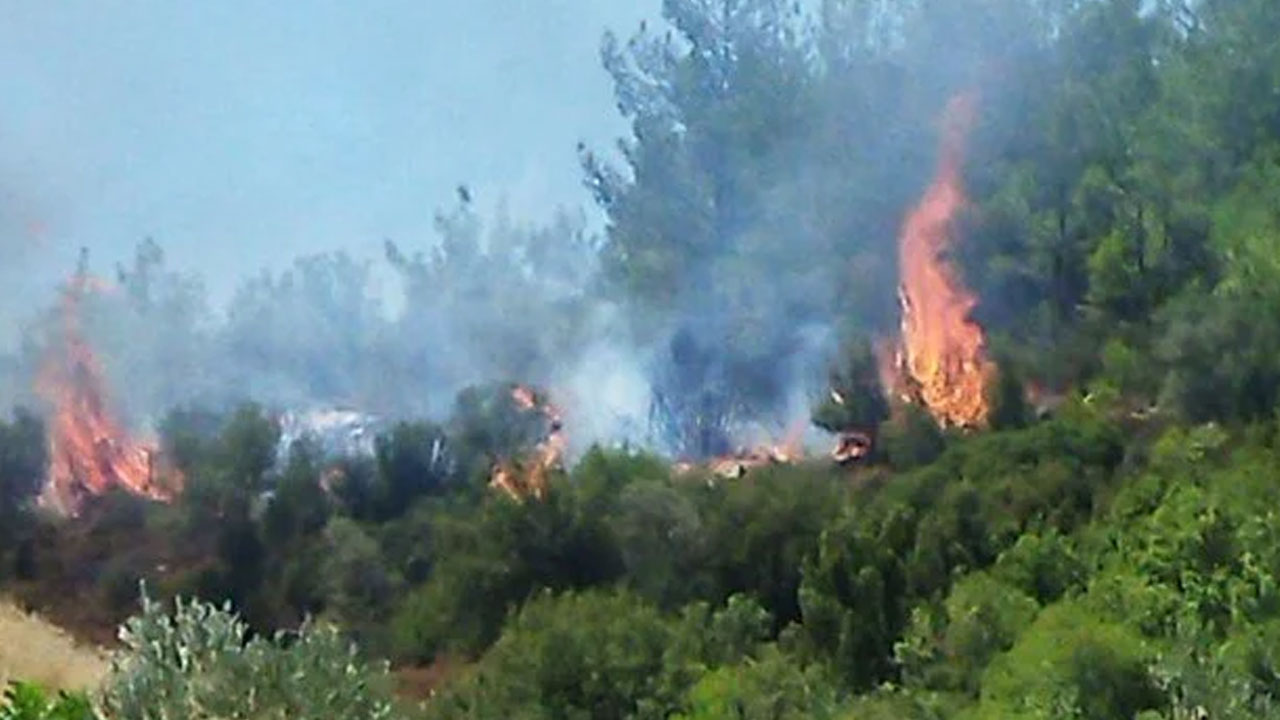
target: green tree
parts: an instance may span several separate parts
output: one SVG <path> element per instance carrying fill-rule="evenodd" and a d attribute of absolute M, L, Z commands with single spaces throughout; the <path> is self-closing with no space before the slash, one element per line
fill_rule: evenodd
<path fill-rule="evenodd" d="M 829 396 L 822 401 L 814 411 L 812 419 L 815 425 L 833 433 L 855 431 L 873 434 L 889 416 L 889 406 L 881 387 L 876 358 L 870 342 L 863 338 L 850 342 L 843 355 L 846 359 L 844 365 L 831 371 L 829 382 Z"/>
<path fill-rule="evenodd" d="M 674 608 L 696 597 L 714 597 L 716 585 L 707 568 L 710 558 L 709 538 L 698 505 L 688 494 L 665 482 L 636 482 L 621 491 L 615 516 L 609 522 L 617 538 L 626 571 L 626 582 L 637 593 L 665 609 Z"/>
<path fill-rule="evenodd" d="M 185 516 L 185 531 L 193 543 L 212 544 L 216 563 L 195 579 L 195 586 L 183 589 L 208 599 L 228 600 L 260 626 L 269 626 L 270 611 L 256 594 L 262 583 L 267 560 L 267 547 L 261 534 L 256 515 L 276 460 L 279 431 L 277 424 L 258 406 L 247 405 L 240 408 L 226 421 L 215 439 L 198 452 L 199 459 L 193 461 L 179 505 Z"/>
<path fill-rule="evenodd" d="M 383 315 L 370 291 L 370 264 L 341 253 L 300 257 L 279 276 L 263 272 L 241 284 L 230 301 L 219 339 L 226 375 L 224 382 L 236 391 L 233 397 L 252 397 L 264 402 L 295 407 L 323 396 L 331 402 L 350 403 L 369 395 L 376 396 L 386 379 L 373 371 L 367 357 L 383 332 Z"/>
<path fill-rule="evenodd" d="M 1141 711 L 1160 708 L 1163 700 L 1147 667 L 1153 657 L 1150 649 L 1128 629 L 1101 621 L 1070 603 L 1048 608 L 1025 633 L 1011 650 L 994 661 L 983 677 L 980 704 L 974 716 L 981 718 L 1051 718 L 1064 716 L 1101 719 L 1136 716 Z"/>
<path fill-rule="evenodd" d="M 612 34 L 606 34 L 601 55 L 613 82 L 621 113 L 632 123 L 635 140 L 625 142 L 626 172 L 584 149 L 583 160 L 589 186 L 611 219 L 605 254 L 606 271 L 645 304 L 669 308 L 695 287 L 690 273 L 702 273 L 708 260 L 728 252 L 745 231 L 767 185 L 769 162 L 804 124 L 809 67 L 794 8 L 776 0 L 725 1 L 671 0 L 663 4 L 663 15 L 677 35 L 650 32 L 645 28 L 624 45 Z"/>
<path fill-rule="evenodd" d="M 928 464 L 940 456 L 946 446 L 946 441 L 937 423 L 929 414 L 927 410 L 915 404 L 905 404 L 900 416 L 892 419 L 882 425 L 879 433 L 884 450 L 892 466 L 899 470 L 906 470 Z"/>
<path fill-rule="evenodd" d="M 290 450 L 287 465 L 275 480 L 275 488 L 263 514 L 262 520 L 264 534 L 267 541 L 274 545 L 280 546 L 314 534 L 323 528 L 329 517 L 330 510 L 324 490 L 321 486 L 321 474 L 319 449 L 309 442 L 304 440 L 294 443 Z"/>
<path fill-rule="evenodd" d="M 782 411 L 787 389 L 778 365 L 791 365 L 807 343 L 804 326 L 824 324 L 830 316 L 827 290 L 834 268 L 815 270 L 806 251 L 825 237 L 797 220 L 789 203 L 776 200 L 775 191 L 794 182 L 792 156 L 811 121 L 815 65 L 799 8 L 786 0 L 667 0 L 662 6 L 668 32 L 645 25 L 625 43 L 610 33 L 604 37 L 602 58 L 622 114 L 631 126 L 631 137 L 619 142 L 621 165 L 584 148 L 581 154 L 588 187 L 609 219 L 600 259 L 606 292 L 625 303 L 640 340 L 664 348 L 652 371 L 655 422 L 675 451 L 700 458 L 728 451 L 729 424 L 740 415 L 752 416 Z"/>
<path fill-rule="evenodd" d="M 1025 398 L 1025 392 L 1021 378 L 1013 366 L 1011 360 L 1006 359 L 999 363 L 995 378 L 987 389 L 987 396 L 990 409 L 989 416 L 989 424 L 994 430 L 1023 428 L 1030 420 L 1031 412 Z"/>
<path fill-rule="evenodd" d="M 445 434 L 442 428 L 428 423 L 399 423 L 388 433 L 377 438 L 375 451 L 377 467 L 376 481 L 371 491 L 374 517 L 384 522 L 405 512 L 418 497 L 440 494 L 445 491 L 454 471 Z"/>
<path fill-rule="evenodd" d="M 735 482 L 722 483 L 698 496 L 705 535 L 706 566 L 715 582 L 716 595 L 708 598 L 717 604 L 734 593 L 746 593 L 756 598 L 773 617 L 776 631 L 802 617 L 799 593 L 804 562 L 812 555 L 824 528 L 835 518 L 843 497 L 838 475 L 804 466 L 770 468 L 760 468 Z"/>
<path fill-rule="evenodd" d="M 756 658 L 748 658 L 740 664 L 724 666 L 705 675 L 690 689 L 685 704 L 687 709 L 673 717 L 677 720 L 770 720 L 833 719 L 843 716 L 839 712 L 839 693 L 817 666 L 803 666 L 799 659 L 787 656 L 775 646 L 769 646 Z"/>
<path fill-rule="evenodd" d="M 361 646 L 367 650 L 387 647 L 389 641 L 384 631 L 396 598 L 402 591 L 399 577 L 388 568 L 379 546 L 359 525 L 347 518 L 337 517 L 331 519 L 324 531 L 324 554 L 320 571 L 326 613 L 360 641 Z"/>
<path fill-rule="evenodd" d="M 817 556 L 804 565 L 804 580 L 799 592 L 803 621 L 802 631 L 810 644 L 824 657 L 828 658 L 842 686 L 860 691 L 869 689 L 878 681 L 889 676 L 893 670 L 890 656 L 891 646 L 905 625 L 907 612 L 906 581 L 903 557 L 907 551 L 894 523 L 876 529 L 854 517 L 846 516 L 825 532 L 819 540 Z"/>
<path fill-rule="evenodd" d="M 32 413 L 19 409 L 10 423 L 0 419 L 0 580 L 7 579 L 11 573 L 30 574 L 31 540 L 29 534 L 32 519 L 24 512 L 34 499 L 42 485 L 46 471 L 48 453 L 43 424 Z"/>
<path fill-rule="evenodd" d="M 386 353 L 386 363 L 378 363 L 379 373 L 397 378 L 393 383 L 380 376 L 374 387 L 380 405 L 397 414 L 445 414 L 454 395 L 473 385 L 499 379 L 543 383 L 580 349 L 594 324 L 591 288 L 598 259 L 595 239 L 581 213 L 557 212 L 547 224 L 531 225 L 511 218 L 501 205 L 494 220 L 485 221 L 478 215 L 469 190 L 459 187 L 459 204 L 435 216 L 438 239 L 427 251 L 411 253 L 389 242 L 386 247 L 386 259 L 405 284 L 404 312 L 388 327 L 388 335 L 376 345 Z"/>
<path fill-rule="evenodd" d="M 458 394 L 448 428 L 452 454 L 456 458 L 459 472 L 469 479 L 482 477 L 487 482 L 489 473 L 496 462 L 513 458 L 535 446 L 548 432 L 546 417 L 535 409 L 525 408 L 512 398 L 513 383 L 492 383 L 481 386 L 467 387 Z M 385 453 L 393 448 L 388 447 L 384 452 L 383 471 L 394 474 L 397 469 L 386 464 L 392 458 Z"/>
<path fill-rule="evenodd" d="M 864 690 L 895 677 L 899 670 L 892 657 L 894 643 L 903 635 L 915 607 L 944 593 L 964 574 L 989 568 L 1030 528 L 1052 527 L 1065 534 L 1081 528 L 1092 514 L 1097 496 L 1109 487 L 1113 471 L 1120 459 L 1115 427 L 1080 409 L 1067 409 L 1053 420 L 1024 429 L 975 436 L 958 440 L 934 464 L 898 475 L 883 487 L 872 487 L 859 494 L 819 536 L 817 547 L 804 565 L 800 595 L 803 637 L 849 687 Z"/>
<path fill-rule="evenodd" d="M 1042 532 L 1026 533 L 1019 537 L 1013 546 L 1001 553 L 992 571 L 994 576 L 1044 604 L 1054 602 L 1071 590 L 1080 587 L 1086 576 L 1085 562 L 1080 556 L 1071 540 L 1055 529 L 1050 528 Z"/>
<path fill-rule="evenodd" d="M 904 679 L 909 685 L 937 690 L 961 691 L 976 697 L 982 672 L 994 657 L 1012 647 L 1021 632 L 1031 624 L 1040 608 L 1034 599 L 984 573 L 974 573 L 964 577 L 953 586 L 938 612 L 924 605 L 913 610 L 911 625 L 895 648 L 895 659 L 901 665 Z"/>
<path fill-rule="evenodd" d="M 627 593 L 595 591 L 557 595 L 541 593 L 513 618 L 498 642 L 468 674 L 448 687 L 427 705 L 428 718 L 506 718 L 510 717 L 583 719 L 664 718 L 676 710 L 697 674 L 697 659 L 683 653 L 675 625 L 662 617 L 657 610 Z"/>
<path fill-rule="evenodd" d="M 255 620 L 262 620 L 262 614 L 269 613 L 271 627 L 295 623 L 321 610 L 325 594 L 321 572 L 325 558 L 320 535 L 332 512 L 326 492 L 322 485 L 319 449 L 306 438 L 294 442 L 290 449 L 286 466 L 273 477 L 274 485 L 257 520 L 257 531 L 263 543 L 264 567 L 261 587 L 256 589 Z"/>
<path fill-rule="evenodd" d="M 442 653 L 478 654 L 496 640 L 507 616 L 539 589 L 565 590 L 603 584 L 618 578 L 623 565 L 614 539 L 602 519 L 584 513 L 568 490 L 554 484 L 546 496 L 538 501 L 520 503 L 503 496 L 491 496 L 475 508 L 449 508 L 437 514 L 432 533 L 432 544 L 436 560 L 428 581 L 407 594 L 397 611 L 392 628 L 399 653 L 407 657 L 424 661 Z"/>
<path fill-rule="evenodd" d="M 1246 169 L 1238 187 L 1221 202 L 1214 215 L 1213 238 L 1222 264 L 1222 280 L 1211 294 L 1190 293 L 1169 308 L 1165 318 L 1165 335 L 1156 350 L 1169 369 L 1162 398 L 1192 421 L 1260 418 L 1269 416 L 1280 398 L 1280 368 L 1273 359 L 1280 348 L 1280 326 L 1271 321 L 1270 309 L 1280 307 L 1280 298 L 1274 290 L 1280 273 L 1274 254 L 1280 241 L 1280 217 L 1269 200 L 1280 185 L 1280 164 L 1265 160 Z"/>
<path fill-rule="evenodd" d="M 704 601 L 693 602 L 681 610 L 677 632 L 684 652 L 700 659 L 701 663 L 709 667 L 736 664 L 745 658 L 754 657 L 773 634 L 773 621 L 768 611 L 750 595 L 736 594 L 729 597 L 723 605 L 714 606 Z"/>
<path fill-rule="evenodd" d="M 221 372 L 229 366 L 220 362 L 216 321 L 209 307 L 204 283 L 196 275 L 179 273 L 167 265 L 164 249 L 150 238 L 137 245 L 130 263 L 116 265 L 114 291 L 87 293 L 81 301 L 88 339 L 104 363 L 112 388 L 128 388 L 127 402 L 117 403 L 112 409 L 125 422 L 134 425 L 149 415 L 157 416 L 177 405 L 192 402 L 222 402 L 230 395 Z"/>
<path fill-rule="evenodd" d="M 35 496 L 42 484 L 48 453 L 43 423 L 34 415 L 25 409 L 18 409 L 10 422 L 0 421 L 0 517 L 11 518 L 16 511 Z"/>

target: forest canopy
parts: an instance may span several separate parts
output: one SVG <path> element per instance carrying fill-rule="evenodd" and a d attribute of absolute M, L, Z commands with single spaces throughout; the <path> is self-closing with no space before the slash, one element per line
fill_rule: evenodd
<path fill-rule="evenodd" d="M 289 717 L 576 718 L 1280 718 L 1280 518 L 1280 258 L 1280 4 L 1267 0 L 933 0 L 908 3 L 826 0 L 815 13 L 782 0 L 666 0 L 662 20 L 602 41 L 601 58 L 631 132 L 613 148 L 578 147 L 587 190 L 607 221 L 598 234 L 570 212 L 543 226 L 479 217 L 466 190 L 438 219 L 439 243 L 423 251 L 388 242 L 384 260 L 405 283 L 405 308 L 388 316 L 368 296 L 370 265 L 344 255 L 316 256 L 246 282 L 221 318 L 208 310 L 198 280 L 166 268 L 159 243 L 147 243 L 83 312 L 128 424 L 150 424 L 183 489 L 166 504 L 117 490 L 92 498 L 77 519 L 51 517 L 35 500 L 52 453 L 40 413 L 19 410 L 0 424 L 0 587 L 84 634 L 106 641 L 130 615 L 118 669 L 90 699 L 110 717 L 154 717 L 171 702 L 235 713 L 248 688 Z M 975 98 L 954 239 L 946 258 L 970 292 L 992 366 L 986 428 L 949 428 L 884 385 L 880 341 L 900 330 L 898 234 L 935 175 L 945 107 L 963 92 Z M 791 458 L 718 472 L 746 426 L 796 418 L 866 444 L 854 462 Z M 353 405 L 385 417 L 365 453 L 337 454 L 308 436 L 284 443 L 278 408 Z M 19 685 L 0 708 L 0 719 L 94 712 L 79 701 Z M 35 324 L 26 353 L 4 365 L 10 383 L 34 366 L 53 321 Z M 578 446 L 568 464 L 540 463 L 567 432 Z M 173 660 L 187 652 L 209 659 L 198 671 Z"/>

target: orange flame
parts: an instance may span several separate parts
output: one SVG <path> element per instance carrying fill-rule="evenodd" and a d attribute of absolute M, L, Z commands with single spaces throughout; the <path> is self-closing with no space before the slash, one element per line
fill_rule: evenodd
<path fill-rule="evenodd" d="M 495 467 L 490 477 L 490 486 L 503 491 L 517 501 L 531 496 L 537 499 L 544 497 L 548 486 L 548 474 L 561 464 L 568 442 L 564 432 L 561 414 L 558 408 L 548 402 L 540 402 L 534 391 L 526 386 L 516 385 L 511 392 L 511 398 L 520 410 L 540 412 L 548 421 L 550 430 L 547 437 L 534 448 L 533 457 L 524 463 L 502 462 Z"/>
<path fill-rule="evenodd" d="M 831 458 L 836 462 L 843 465 L 855 462 L 869 456 L 873 442 L 869 434 L 859 431 L 846 431 L 839 435 L 836 446 L 831 452 Z"/>
<path fill-rule="evenodd" d="M 512 389 L 511 396 L 513 400 L 521 410 L 534 410 L 537 405 L 535 395 L 532 389 L 521 385 L 517 385 Z"/>
<path fill-rule="evenodd" d="M 914 400 L 915 394 L 912 389 L 912 381 L 903 371 L 905 363 L 901 340 L 882 340 L 874 345 L 878 377 L 886 398 L 892 402 L 910 403 Z"/>
<path fill-rule="evenodd" d="M 964 143 L 973 119 L 975 98 L 965 93 L 952 99 L 946 110 L 936 178 L 905 222 L 899 240 L 901 284 L 899 292 L 902 309 L 902 363 L 915 386 L 915 393 L 942 426 L 974 427 L 985 424 L 989 410 L 985 390 L 995 368 L 986 356 L 983 330 L 969 318 L 977 300 L 963 285 L 945 255 L 953 238 L 955 216 L 965 202 L 960 173 Z"/>
<path fill-rule="evenodd" d="M 780 442 L 771 441 L 750 447 L 743 447 L 731 454 L 714 458 L 707 462 L 706 467 L 714 474 L 726 478 L 734 479 L 743 477 L 750 471 L 760 467 L 789 464 L 801 461 L 805 456 L 803 438 L 807 420 L 802 419 L 796 421 L 789 426 Z M 692 472 L 697 466 L 689 462 L 678 462 L 674 467 L 677 474 Z"/>
<path fill-rule="evenodd" d="M 86 291 L 102 288 L 101 284 L 80 272 L 64 291 L 61 304 L 63 334 L 60 352 L 49 352 L 42 363 L 36 382 L 37 392 L 54 408 L 48 431 L 50 463 L 41 501 L 69 515 L 77 515 L 85 496 L 104 494 L 115 486 L 156 501 L 170 501 L 181 488 L 182 478 L 177 472 L 162 472 L 157 465 L 156 447 L 135 441 L 114 419 L 108 406 L 103 371 L 81 328 L 80 301 Z"/>
<path fill-rule="evenodd" d="M 768 449 L 769 455 L 779 462 L 786 463 L 802 459 L 804 452 L 803 437 L 807 423 L 807 419 L 801 419 L 792 423 L 785 433 L 781 442 L 771 445 Z"/>

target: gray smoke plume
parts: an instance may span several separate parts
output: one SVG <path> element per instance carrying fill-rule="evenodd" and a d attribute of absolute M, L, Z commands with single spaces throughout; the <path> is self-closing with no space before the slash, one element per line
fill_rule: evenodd
<path fill-rule="evenodd" d="M 204 278 L 170 268 L 161 243 L 147 241 L 113 271 L 102 270 L 118 258 L 93 255 L 89 265 L 112 286 L 87 302 L 86 324 L 109 374 L 121 412 L 134 427 L 147 427 L 176 405 L 224 408 L 248 400 L 302 413 L 338 408 L 389 418 L 447 416 L 463 388 L 499 380 L 544 388 L 563 410 L 570 443 L 578 452 L 592 441 L 640 443 L 676 455 L 700 457 L 721 453 L 761 435 L 776 438 L 805 417 L 849 328 L 868 336 L 895 332 L 896 233 L 933 167 L 934 121 L 949 94 L 992 76 L 992 47 L 1020 48 L 1017 26 L 994 0 L 967 11 L 959 0 L 925 13 L 874 2 L 828 0 L 813 17 L 780 0 L 667 0 L 663 28 L 645 27 L 628 40 L 607 36 L 602 57 L 630 132 L 613 152 L 579 147 L 587 186 L 607 222 L 597 233 L 583 212 L 560 212 L 533 224 L 502 211 L 483 217 L 469 189 L 459 187 L 457 204 L 436 217 L 435 236 L 389 238 L 380 257 L 335 253 L 300 257 L 290 267 L 245 278 L 225 303 L 211 303 Z M 29 401 L 28 385 L 55 317 L 28 317 L 22 343 L 0 362 L 0 388 L 9 402 Z M 17 237 L 14 201 L 0 199 L 1 238 Z M 1011 114 L 983 107 L 997 131 Z"/>

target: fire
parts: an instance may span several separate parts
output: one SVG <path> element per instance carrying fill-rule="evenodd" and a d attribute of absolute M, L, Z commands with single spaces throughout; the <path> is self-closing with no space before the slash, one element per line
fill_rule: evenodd
<path fill-rule="evenodd" d="M 803 458 L 804 451 L 803 438 L 807 420 L 801 419 L 792 423 L 786 432 L 781 442 L 773 444 L 768 447 L 768 454 L 778 462 L 787 463 L 796 461 Z"/>
<path fill-rule="evenodd" d="M 533 410 L 537 408 L 536 398 L 533 390 L 525 386 L 518 385 L 511 391 L 511 396 L 516 405 L 523 410 Z"/>
<path fill-rule="evenodd" d="M 846 431 L 839 435 L 836 446 L 831 453 L 831 457 L 837 464 L 846 465 L 864 459 L 870 454 L 872 447 L 872 440 L 869 434 L 859 431 Z"/>
<path fill-rule="evenodd" d="M 567 443 L 560 410 L 548 402 L 540 402 L 533 389 L 517 384 L 511 391 L 512 401 L 523 411 L 538 412 L 546 418 L 549 424 L 548 436 L 535 447 L 531 457 L 521 462 L 508 461 L 500 463 L 494 468 L 490 480 L 490 487 L 504 491 L 516 501 L 531 496 L 537 499 L 544 497 L 548 486 L 548 474 L 561 464 L 567 448 Z"/>
<path fill-rule="evenodd" d="M 807 420 L 798 420 L 789 427 L 780 441 L 770 441 L 749 447 L 743 447 L 731 454 L 714 458 L 708 461 L 706 467 L 714 474 L 725 478 L 734 479 L 743 477 L 750 471 L 757 468 L 771 465 L 790 464 L 804 459 L 803 435 Z M 674 468 L 677 474 L 685 474 L 694 470 L 695 464 L 688 462 L 675 463 Z"/>
<path fill-rule="evenodd" d="M 915 396 L 912 388 L 913 382 L 903 370 L 905 361 L 900 339 L 894 340 L 879 340 L 874 347 L 879 381 L 887 399 L 893 402 L 911 403 Z"/>
<path fill-rule="evenodd" d="M 963 147 L 974 115 L 974 98 L 966 94 L 953 98 L 946 109 L 938 164 L 934 181 L 904 223 L 899 241 L 901 283 L 899 293 L 902 310 L 902 341 L 899 368 L 905 368 L 916 395 L 941 425 L 971 427 L 984 425 L 989 411 L 985 390 L 995 368 L 986 355 L 984 332 L 969 316 L 977 300 L 962 284 L 946 255 L 954 235 L 954 218 L 965 202 L 961 179 Z"/>
<path fill-rule="evenodd" d="M 37 391 L 53 408 L 48 430 L 50 463 L 41 501 L 71 515 L 77 514 L 85 497 L 102 494 L 115 487 L 158 501 L 169 501 L 181 487 L 182 479 L 177 472 L 162 472 L 157 465 L 158 453 L 154 446 L 136 441 L 113 417 L 107 401 L 106 384 L 102 369 L 81 328 L 80 302 L 84 294 L 102 286 L 83 273 L 78 273 L 64 291 L 61 303 L 62 343 L 47 353 L 35 382 Z"/>

